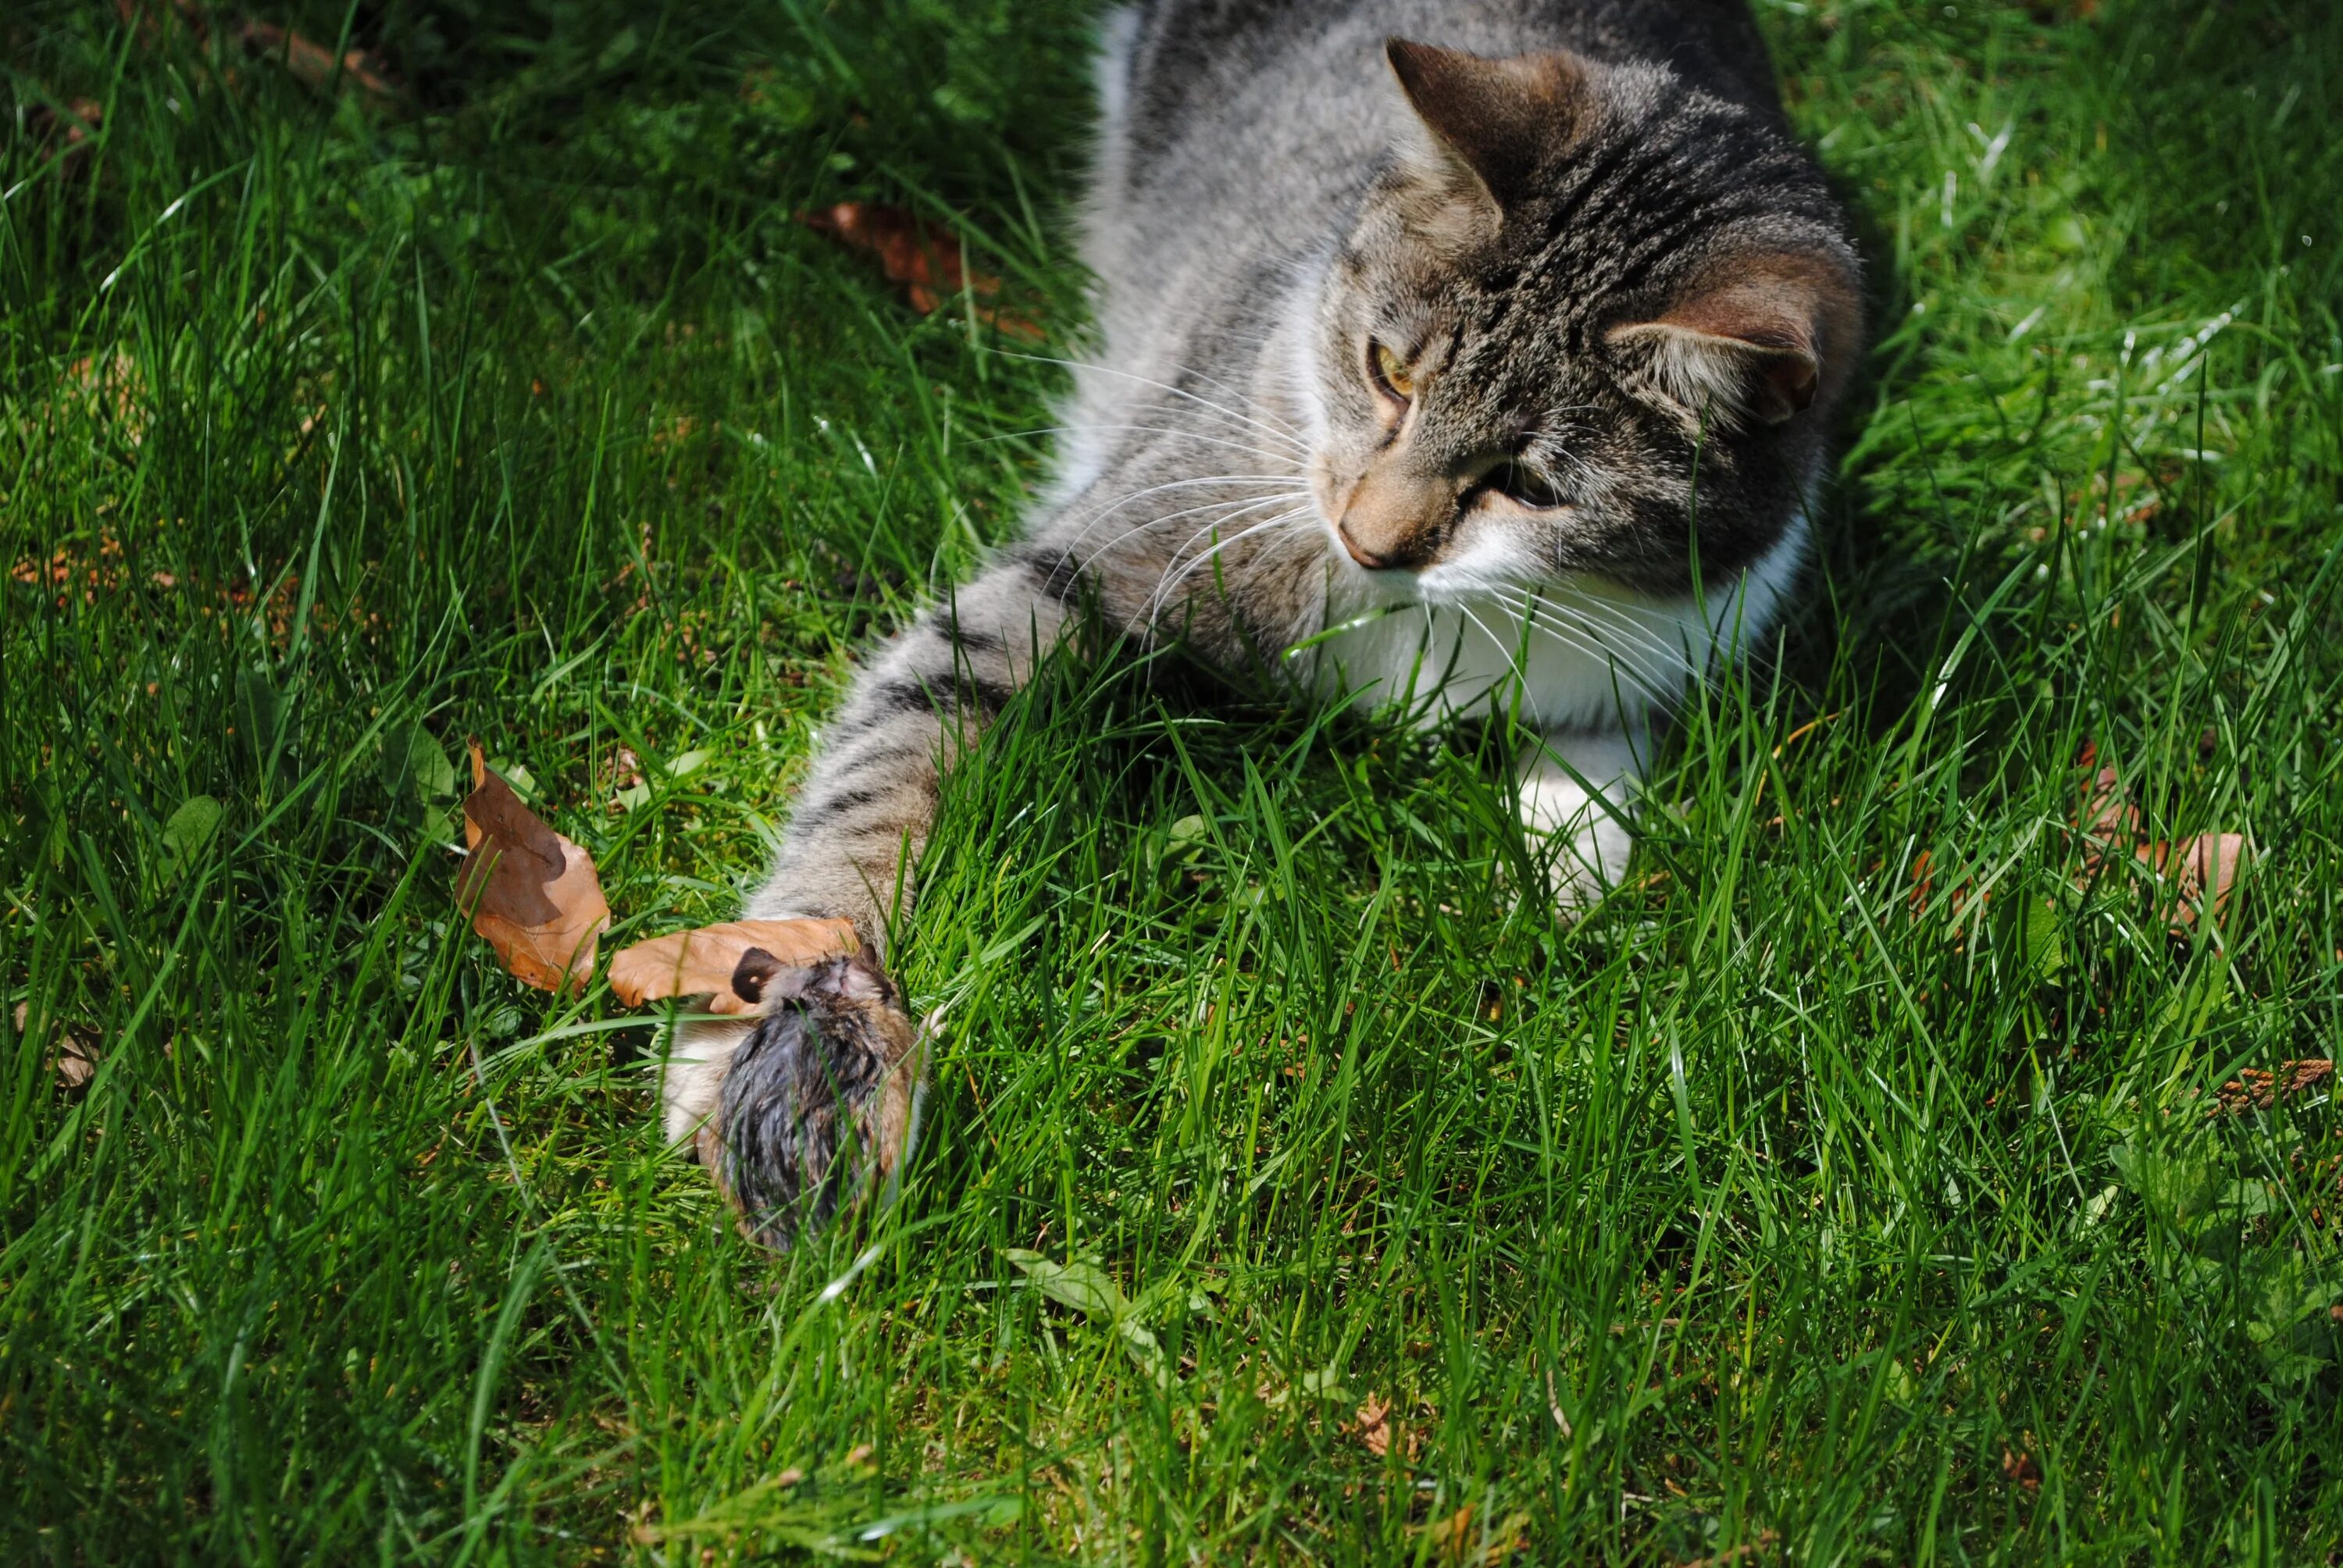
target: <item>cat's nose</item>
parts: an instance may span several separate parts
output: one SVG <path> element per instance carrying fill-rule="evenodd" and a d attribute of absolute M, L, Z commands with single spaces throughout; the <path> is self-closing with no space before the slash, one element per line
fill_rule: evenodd
<path fill-rule="evenodd" d="M 1363 548 L 1352 533 L 1346 521 L 1337 525 L 1337 533 L 1347 552 L 1355 562 L 1363 568 L 1373 570 L 1391 569 L 1400 564 L 1388 556 Z"/>
<path fill-rule="evenodd" d="M 1372 570 L 1411 569 L 1425 565 L 1435 552 L 1455 503 L 1453 491 L 1445 483 L 1381 470 L 1365 476 L 1354 488 L 1336 529 L 1353 560 Z"/>

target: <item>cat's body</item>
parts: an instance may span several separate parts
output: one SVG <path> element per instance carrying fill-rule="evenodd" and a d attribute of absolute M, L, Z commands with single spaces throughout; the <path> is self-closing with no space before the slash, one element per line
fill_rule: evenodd
<path fill-rule="evenodd" d="M 1138 638 L 1176 637 L 1223 664 L 1307 648 L 1277 663 L 1330 700 L 1509 709 L 1542 738 L 1521 763 L 1524 825 L 1555 842 L 1555 894 L 1569 903 L 1618 875 L 1648 717 L 1773 619 L 1804 549 L 1805 506 L 1821 477 L 1825 416 L 1857 350 L 1854 255 L 1819 173 L 1783 132 L 1763 45 L 1741 0 L 1154 0 L 1112 17 L 1100 58 L 1101 149 L 1083 222 L 1084 256 L 1097 277 L 1095 351 L 1075 371 L 1058 473 L 1018 545 L 883 650 L 830 731 L 754 916 L 846 915 L 877 945 L 906 905 L 943 770 L 1081 614 Z M 680 1141 L 722 1112 L 721 1078 L 743 1031 L 709 1025 L 679 1040 L 666 1084 L 668 1130 Z"/>

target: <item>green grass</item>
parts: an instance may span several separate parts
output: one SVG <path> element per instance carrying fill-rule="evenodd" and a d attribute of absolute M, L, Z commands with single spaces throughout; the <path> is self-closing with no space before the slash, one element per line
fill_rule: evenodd
<path fill-rule="evenodd" d="M 1061 342 L 1081 321 L 1066 218 L 1084 123 L 1079 5 L 437 0 L 272 14 L 377 52 L 408 89 L 392 113 L 181 28 L 126 29 L 108 5 L 23 0 L 0 18 L 0 1550 L 11 1562 L 724 1562 L 824 1554 L 1014 1563 L 1717 1561 L 2328 1561 L 2343 1547 L 2342 1122 L 2324 1088 L 2245 1116 L 2206 1113 L 2239 1070 L 2335 1054 L 2343 988 L 2343 11 L 2319 0 L 2022 8 L 1765 0 L 1789 97 L 1868 228 L 1878 331 L 1810 598 L 1774 653 L 1704 699 L 1674 738 L 1634 883 L 1574 930 L 1510 899 L 1525 856 L 1487 739 L 1326 721 L 1114 664 L 1053 668 L 952 783 L 900 967 L 918 1005 L 952 1004 L 924 1143 L 898 1208 L 777 1261 L 733 1236 L 702 1173 L 663 1154 L 652 1111 L 657 1037 L 596 989 L 561 1003 L 508 981 L 451 906 L 450 764 L 473 733 L 600 862 L 623 940 L 723 916 L 753 877 L 856 648 L 978 561 L 1040 469 L 1055 376 L 959 309 L 925 318 L 789 215 L 836 199 L 895 198 L 945 216 Z M 2258 849 L 2232 908 L 2178 938 L 2138 878 L 2078 888 L 2077 753 L 2093 742 L 2160 836 L 2247 831 Z M 644 761 L 650 798 L 613 810 L 618 749 Z M 50 111 L 79 99 L 102 111 L 75 152 Z M 52 1065 L 68 1038 L 98 1060 L 76 1090 Z"/>

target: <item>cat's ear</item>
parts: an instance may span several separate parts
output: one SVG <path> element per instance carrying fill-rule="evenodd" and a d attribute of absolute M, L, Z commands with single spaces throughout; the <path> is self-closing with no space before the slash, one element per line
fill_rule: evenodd
<path fill-rule="evenodd" d="M 1408 150 L 1417 166 L 1470 189 L 1501 213 L 1533 190 L 1532 181 L 1542 163 L 1574 139 L 1591 102 L 1586 65 L 1564 51 L 1493 59 L 1393 36 L 1385 41 L 1386 58 L 1423 133 Z"/>
<path fill-rule="evenodd" d="M 1689 417 L 1737 427 L 1749 421 L 1777 427 L 1820 401 L 1827 406 L 1848 372 L 1859 333 L 1859 292 L 1851 263 L 1828 250 L 1740 256 L 1710 268 L 1656 318 L 1614 327 L 1605 341 L 1640 360 L 1637 380 Z"/>

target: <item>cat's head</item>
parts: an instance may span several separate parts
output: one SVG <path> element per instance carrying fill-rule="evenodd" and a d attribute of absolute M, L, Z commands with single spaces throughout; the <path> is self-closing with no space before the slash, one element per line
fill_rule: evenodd
<path fill-rule="evenodd" d="M 1564 53 L 1493 60 L 1393 39 L 1387 53 L 1405 103 L 1395 154 L 1332 265 L 1312 330 L 1315 497 L 1348 557 L 1388 584 L 1430 599 L 1587 575 L 1657 595 L 1682 594 L 1698 572 L 1713 584 L 1765 556 L 1801 516 L 1821 471 L 1825 418 L 1860 349 L 1858 266 L 1839 211 L 1810 159 L 1767 117 L 1690 87 L 1663 68 L 1604 65 Z"/>

